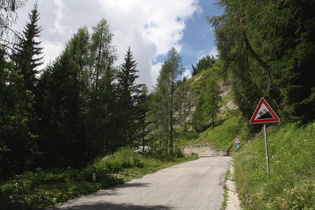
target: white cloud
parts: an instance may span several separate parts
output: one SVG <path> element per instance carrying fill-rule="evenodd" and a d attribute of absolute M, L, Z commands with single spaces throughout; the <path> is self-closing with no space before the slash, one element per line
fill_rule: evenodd
<path fill-rule="evenodd" d="M 159 73 L 162 67 L 162 63 L 160 61 L 159 63 L 152 65 L 151 76 L 150 80 L 152 81 L 149 81 L 151 85 L 152 86 L 148 86 L 148 89 L 151 90 L 156 84 L 156 80 L 159 75 Z"/>
<path fill-rule="evenodd" d="M 41 45 L 43 46 L 45 54 L 45 61 L 44 66 L 52 62 L 60 55 L 64 48 L 64 44 L 61 42 L 53 42 L 48 40 L 42 39 L 41 41 Z"/>
<path fill-rule="evenodd" d="M 219 53 L 217 47 L 213 47 L 209 53 L 210 56 L 215 56 L 213 57 L 218 58 Z"/>
<path fill-rule="evenodd" d="M 218 58 L 218 55 L 219 53 L 216 46 L 213 47 L 209 50 L 211 51 L 206 51 L 202 50 L 204 51 L 199 51 L 198 55 L 198 59 L 197 59 L 196 63 L 202 58 L 208 55 L 213 56 L 215 57 L 213 58 Z"/>
<path fill-rule="evenodd" d="M 62 1 L 63 0 L 54 0 L 55 6 L 56 4 L 57 9 L 54 10 L 54 12 L 56 16 L 54 24 L 54 28 L 49 28 L 50 31 L 54 33 L 59 33 L 57 34 L 63 35 L 65 34 L 65 30 L 63 26 L 62 25 L 62 21 L 64 17 L 64 13 L 65 5 Z"/>
<path fill-rule="evenodd" d="M 185 28 L 185 20 L 201 9 L 197 6 L 198 0 L 158 0 L 160 1 L 152 0 L 105 0 L 98 0 L 102 7 L 105 18 L 109 23 L 114 35 L 113 43 L 118 47 L 119 61 L 123 62 L 123 56 L 127 50 L 127 46 L 131 46 L 131 50 L 134 52 L 134 56 L 138 63 L 138 68 L 140 71 L 140 79 L 138 80 L 145 82 L 150 89 L 152 85 L 154 85 L 160 69 L 160 64 L 153 65 L 157 57 L 166 54 L 174 46 L 179 53 L 181 49 L 181 45 L 179 43 L 183 36 L 183 31 Z"/>
<path fill-rule="evenodd" d="M 183 73 L 182 78 L 187 77 L 185 78 L 190 78 L 192 76 L 191 71 L 192 70 L 186 69 L 185 69 Z"/>

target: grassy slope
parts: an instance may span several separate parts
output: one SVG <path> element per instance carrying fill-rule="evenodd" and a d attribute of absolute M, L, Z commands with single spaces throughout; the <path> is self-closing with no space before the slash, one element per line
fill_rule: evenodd
<path fill-rule="evenodd" d="M 240 130 L 240 128 L 238 125 L 239 120 L 237 116 L 236 116 L 230 115 L 232 116 L 228 116 L 223 119 L 219 120 L 219 124 L 215 127 L 211 127 L 204 131 L 199 134 L 199 137 L 189 143 L 200 145 L 210 145 L 215 149 L 219 151 L 223 151 L 227 152 L 230 151 L 235 151 L 234 140 L 239 134 Z"/>
<path fill-rule="evenodd" d="M 271 177 L 267 178 L 265 155 L 265 148 L 263 135 L 253 139 L 243 146 L 235 156 L 236 180 L 243 206 L 248 209 L 314 209 L 315 205 L 315 123 L 311 123 L 305 126 L 300 127 L 295 124 L 288 124 L 275 125 L 268 130 L 268 140 Z"/>
<path fill-rule="evenodd" d="M 188 142 L 181 142 L 182 145 L 210 145 L 216 150 L 225 152 L 229 151 L 233 152 L 235 149 L 234 141 L 236 137 L 242 138 L 243 135 L 246 135 L 247 129 L 244 127 L 240 126 L 240 114 L 238 110 L 227 110 L 225 109 L 218 115 L 215 124 L 217 125 L 214 127 L 210 126 L 203 131 L 199 133 L 195 133 L 193 140 L 189 139 L 188 138 Z M 187 83 L 192 91 L 196 93 L 202 92 L 208 79 L 212 77 L 221 78 L 217 74 L 220 62 L 213 67 L 207 70 L 203 70 L 198 74 L 189 79 Z M 223 95 L 225 95 L 222 99 L 220 106 L 224 106 L 232 99 L 232 95 L 230 91 Z M 218 79 L 218 83 L 222 85 L 222 79 Z"/>

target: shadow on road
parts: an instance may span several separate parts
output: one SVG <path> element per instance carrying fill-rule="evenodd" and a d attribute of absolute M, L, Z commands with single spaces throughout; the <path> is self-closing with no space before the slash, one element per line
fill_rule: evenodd
<path fill-rule="evenodd" d="M 146 187 L 151 183 L 126 183 L 122 184 L 118 184 L 113 186 L 109 188 L 100 190 L 92 194 L 86 196 L 95 196 L 95 197 L 107 195 L 109 196 L 112 195 L 118 195 L 117 190 L 120 188 L 138 187 Z"/>
<path fill-rule="evenodd" d="M 171 207 L 162 205 L 146 206 L 135 205 L 127 204 L 123 204 L 103 203 L 100 203 L 96 204 L 87 205 L 89 204 L 82 205 L 80 205 L 69 207 L 54 207 L 46 208 L 46 210 L 69 209 L 67 210 L 105 210 L 103 209 L 109 210 L 116 209 L 120 209 L 125 210 L 123 209 L 134 210 L 148 210 L 146 209 L 155 210 L 166 210 L 171 209 Z"/>

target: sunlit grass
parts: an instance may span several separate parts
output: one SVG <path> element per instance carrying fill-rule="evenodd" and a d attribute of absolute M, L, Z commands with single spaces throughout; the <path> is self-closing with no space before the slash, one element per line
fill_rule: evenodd
<path fill-rule="evenodd" d="M 315 205 L 315 123 L 300 127 L 295 124 L 285 124 L 274 126 L 267 132 L 268 136 L 270 171 L 271 176 L 268 180 L 266 169 L 264 137 L 262 135 L 247 143 L 235 156 L 235 168 L 237 185 L 244 209 L 312 209 Z"/>

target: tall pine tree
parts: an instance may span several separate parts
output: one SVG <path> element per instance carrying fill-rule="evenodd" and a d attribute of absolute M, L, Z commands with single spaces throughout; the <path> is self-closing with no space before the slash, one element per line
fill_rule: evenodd
<path fill-rule="evenodd" d="M 136 137 L 136 131 L 138 130 L 136 121 L 140 114 L 139 103 L 143 84 L 136 84 L 136 80 L 139 76 L 136 74 L 138 73 L 136 61 L 133 59 L 133 55 L 129 46 L 126 56 L 125 54 L 125 62 L 121 66 L 120 70 L 118 72 L 118 101 L 120 109 L 119 113 L 120 119 L 120 124 L 121 132 L 124 144 L 133 147 L 135 142 L 133 142 Z"/>
<path fill-rule="evenodd" d="M 38 10 L 37 9 L 37 4 L 35 4 L 33 9 L 29 15 L 30 22 L 26 24 L 23 32 L 22 37 L 20 37 L 19 41 L 15 47 L 14 54 L 12 58 L 15 63 L 17 70 L 18 74 L 23 75 L 25 88 L 35 93 L 35 87 L 37 79 L 36 76 L 39 72 L 38 67 L 42 65 L 43 63 L 42 47 L 40 47 L 41 42 L 39 41 L 40 33 L 42 29 L 38 24 L 38 20 L 40 19 Z"/>

